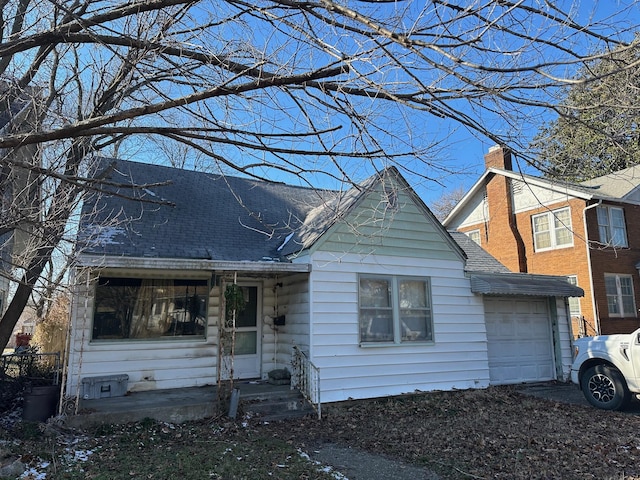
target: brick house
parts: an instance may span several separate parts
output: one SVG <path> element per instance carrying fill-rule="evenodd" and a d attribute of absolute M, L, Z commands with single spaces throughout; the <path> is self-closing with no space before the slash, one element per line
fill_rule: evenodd
<path fill-rule="evenodd" d="M 484 173 L 442 223 L 448 229 L 465 233 L 511 270 L 517 272 L 567 276 L 569 281 L 583 288 L 586 296 L 569 300 L 574 336 L 631 332 L 639 327 L 638 308 L 640 301 L 640 165 L 581 183 L 569 183 L 513 172 L 510 152 L 499 145 L 491 148 L 485 158 L 486 169 Z"/>

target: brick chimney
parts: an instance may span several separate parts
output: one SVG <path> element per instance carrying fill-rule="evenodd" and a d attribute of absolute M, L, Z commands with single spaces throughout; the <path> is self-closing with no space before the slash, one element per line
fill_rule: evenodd
<path fill-rule="evenodd" d="M 497 168 L 505 170 L 512 170 L 512 166 L 511 151 L 507 148 L 500 145 L 496 145 L 491 147 L 490 146 L 488 153 L 484 157 L 485 161 L 485 165 L 487 169 L 492 168 Z"/>
<path fill-rule="evenodd" d="M 489 177 L 486 186 L 486 200 L 488 205 L 489 221 L 487 225 L 487 243 L 486 250 L 511 270 L 515 272 L 527 272 L 526 253 L 523 240 L 520 234 L 514 212 L 511 179 L 501 174 L 494 174 Z M 490 148 L 488 153 L 484 156 L 486 168 L 495 168 L 512 171 L 512 162 L 510 150 L 497 145 Z"/>

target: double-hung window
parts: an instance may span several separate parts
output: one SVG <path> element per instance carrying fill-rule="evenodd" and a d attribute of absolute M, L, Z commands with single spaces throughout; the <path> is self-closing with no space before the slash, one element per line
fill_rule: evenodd
<path fill-rule="evenodd" d="M 421 277 L 370 276 L 361 275 L 359 279 L 359 320 L 360 344 L 369 344 L 390 343 L 394 344 L 429 341 L 433 341 L 432 310 L 429 278 Z"/>
<path fill-rule="evenodd" d="M 568 302 L 571 316 L 581 316 L 580 303 L 580 299 L 577 297 L 569 297 Z M 571 285 L 578 286 L 577 279 L 577 275 L 571 275 L 567 277 L 568 281 Z"/>
<path fill-rule="evenodd" d="M 636 311 L 632 276 L 628 275 L 605 274 L 605 285 L 609 315 L 611 317 L 636 317 Z"/>
<path fill-rule="evenodd" d="M 600 242 L 609 245 L 616 247 L 628 247 L 627 236 L 623 209 L 618 207 L 607 207 L 599 206 L 597 209 L 597 214 Z"/>
<path fill-rule="evenodd" d="M 100 277 L 96 285 L 92 334 L 92 340 L 139 339 L 164 339 L 181 337 L 204 338 L 207 320 L 208 280 L 160 279 L 105 277 Z"/>
<path fill-rule="evenodd" d="M 532 223 L 535 251 L 541 251 L 572 246 L 573 242 L 570 208 L 564 208 L 532 216 Z"/>

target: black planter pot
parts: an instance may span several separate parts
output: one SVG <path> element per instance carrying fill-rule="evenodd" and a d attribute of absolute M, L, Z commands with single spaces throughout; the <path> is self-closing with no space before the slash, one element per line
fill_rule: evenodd
<path fill-rule="evenodd" d="M 60 389 L 60 385 L 44 385 L 42 386 L 33 386 L 27 389 L 24 396 L 23 420 L 43 422 L 52 416 L 55 415 L 59 398 Z"/>

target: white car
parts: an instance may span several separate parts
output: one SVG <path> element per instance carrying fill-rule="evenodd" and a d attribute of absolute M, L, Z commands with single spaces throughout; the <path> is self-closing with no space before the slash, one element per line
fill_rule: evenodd
<path fill-rule="evenodd" d="M 633 393 L 640 398 L 640 329 L 630 334 L 604 335 L 577 339 L 574 343 L 574 359 L 571 372 L 571 381 L 580 386 L 585 397 L 595 407 L 610 410 L 618 410 L 626 408 Z"/>

